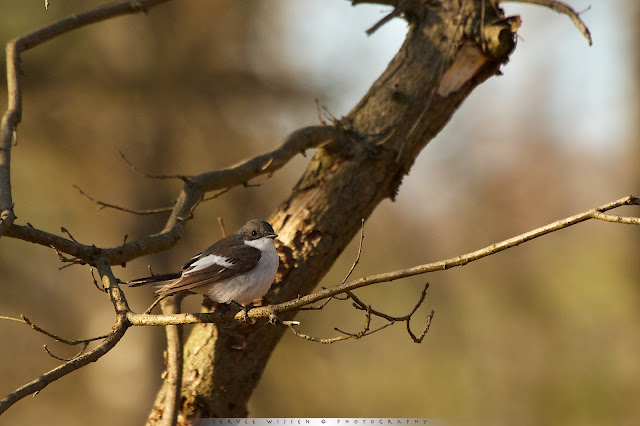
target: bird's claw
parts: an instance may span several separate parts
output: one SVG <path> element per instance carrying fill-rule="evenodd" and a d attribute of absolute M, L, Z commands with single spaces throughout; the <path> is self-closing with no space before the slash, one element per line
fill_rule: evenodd
<path fill-rule="evenodd" d="M 273 311 L 270 311 L 268 317 L 269 324 L 274 325 L 279 324 L 281 321 Z"/>

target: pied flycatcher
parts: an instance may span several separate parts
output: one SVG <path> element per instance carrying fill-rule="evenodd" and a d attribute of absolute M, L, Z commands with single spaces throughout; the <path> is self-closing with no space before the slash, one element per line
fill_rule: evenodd
<path fill-rule="evenodd" d="M 249 221 L 236 232 L 218 241 L 201 253 L 195 256 L 183 266 L 181 272 L 158 275 L 134 280 L 127 283 L 132 286 L 154 284 L 158 287 L 155 293 L 159 296 L 169 296 L 181 291 L 187 290 L 205 295 L 215 302 L 223 303 L 236 302 L 244 307 L 267 293 L 275 279 L 279 262 L 274 240 L 277 236 L 268 221 L 254 219 Z"/>

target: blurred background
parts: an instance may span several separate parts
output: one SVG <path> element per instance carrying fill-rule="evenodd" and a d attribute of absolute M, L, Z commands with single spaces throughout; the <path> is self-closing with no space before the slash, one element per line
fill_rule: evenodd
<path fill-rule="evenodd" d="M 13 193 L 18 220 L 57 234 L 64 225 L 79 242 L 111 247 L 161 229 L 166 216 L 136 216 L 111 210 L 99 210 L 73 188 L 74 184 L 101 200 L 139 209 L 169 206 L 181 187 L 180 181 L 146 179 L 133 171 L 119 156 L 119 150 L 140 169 L 157 174 L 195 174 L 229 165 L 277 146 L 292 130 L 319 123 L 315 99 L 337 118 L 346 115 L 386 66 L 406 35 L 406 23 L 397 18 L 368 38 L 363 32 L 390 10 L 377 6 L 352 6 L 345 0 L 193 1 L 170 2 L 143 15 L 120 18 L 76 31 L 23 54 L 24 111 L 12 160 Z M 457 269 L 376 286 L 357 293 L 377 309 L 401 316 L 413 307 L 427 279 L 431 285 L 425 305 L 416 316 L 414 327 L 418 333 L 429 310 L 436 310 L 431 330 L 421 345 L 412 342 L 400 324 L 361 340 L 321 346 L 286 335 L 273 355 L 248 407 L 252 417 L 409 417 L 450 418 L 497 424 L 640 424 L 640 365 L 639 228 L 630 226 L 588 222 Z M 595 44 L 590 48 L 567 17 L 542 8 L 509 2 L 504 9 L 523 18 L 518 45 L 502 75 L 484 83 L 463 105 L 443 132 L 424 150 L 405 179 L 396 202 L 384 201 L 367 222 L 362 259 L 353 278 L 459 255 L 630 194 L 640 195 L 639 146 L 640 4 L 630 0 L 570 0 L 592 31 Z M 0 420 L 0 424 L 95 425 L 142 425 L 155 397 L 163 367 L 164 331 L 160 328 L 134 328 L 108 355 L 13 406 Z M 4 237 L 0 242 L 0 316 L 25 316 L 44 328 L 68 338 L 84 338 L 109 332 L 114 316 L 110 302 L 93 285 L 88 267 L 62 267 L 53 250 Z M 255 179 L 259 187 L 236 188 L 219 199 L 200 205 L 182 240 L 169 252 L 140 259 L 114 271 L 122 280 L 171 269 L 221 236 L 216 218 L 222 216 L 230 232 L 253 217 L 268 217 L 286 197 L 309 159 L 300 157 L 270 178 Z M 59 356 L 72 357 L 78 349 L 62 346 L 20 324 L 0 321 L 0 393 L 5 394 L 60 364 L 42 350 L 43 343 Z M 47 11 L 41 1 L 0 0 L 0 43 L 102 2 L 51 0 Z M 324 311 L 301 314 L 302 331 L 321 337 L 335 336 L 334 327 L 357 332 L 364 320 L 346 304 L 332 303 Z M 357 255 L 357 238 L 322 282 L 328 286 L 340 281 Z M 152 302 L 151 289 L 139 288 L 126 291 L 133 309 L 142 311 Z M 0 108 L 6 109 L 6 83 L 0 84 Z M 197 310 L 199 301 L 190 297 L 184 309 Z M 638 215 L 637 208 L 615 212 Z"/>

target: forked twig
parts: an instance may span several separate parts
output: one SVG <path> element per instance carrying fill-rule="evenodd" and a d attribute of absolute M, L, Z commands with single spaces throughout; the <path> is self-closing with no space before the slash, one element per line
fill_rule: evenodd
<path fill-rule="evenodd" d="M 357 309 L 366 311 L 366 322 L 363 330 L 355 334 L 346 332 L 337 328 L 333 329 L 344 335 L 333 338 L 318 338 L 307 335 L 290 326 L 295 335 L 306 340 L 319 343 L 334 343 L 352 338 L 358 339 L 380 331 L 398 322 L 402 322 L 406 323 L 406 328 L 409 335 L 414 342 L 421 343 L 428 332 L 434 315 L 434 310 L 427 317 L 427 321 L 419 337 L 412 332 L 410 322 L 416 312 L 426 299 L 426 294 L 429 287 L 427 282 L 422 291 L 419 299 L 413 308 L 407 315 L 395 317 L 373 309 L 371 305 L 367 305 L 352 292 L 347 290 L 348 298 L 354 301 L 353 306 Z M 371 330 L 370 326 L 372 315 L 386 320 L 387 322 L 379 327 Z"/>
<path fill-rule="evenodd" d="M 61 270 L 74 265 L 83 265 L 87 264 L 87 262 L 81 259 L 77 258 L 72 258 L 64 256 L 55 246 L 51 245 L 50 247 L 54 250 L 60 261 L 67 264 L 60 267 L 57 269 Z"/>
<path fill-rule="evenodd" d="M 124 316 L 118 316 L 116 322 L 113 327 L 113 331 L 104 338 L 103 342 L 89 352 L 72 359 L 46 373 L 29 383 L 22 386 L 9 394 L 0 401 L 0 415 L 18 401 L 29 395 L 36 394 L 43 389 L 49 384 L 66 375 L 92 362 L 96 361 L 112 349 L 120 340 L 128 327 Z"/>
<path fill-rule="evenodd" d="M 364 234 L 364 226 L 365 220 L 364 217 L 361 221 L 361 231 L 358 251 L 355 259 L 351 267 L 341 284 L 345 283 L 351 275 L 359 262 L 361 255 L 363 246 Z M 314 306 L 304 307 L 299 310 L 321 310 L 332 300 L 347 300 L 350 296 L 348 293 L 346 296 L 342 297 L 338 295 L 333 296 L 328 298 L 324 301 L 318 306 Z M 324 289 L 327 287 L 321 287 Z"/>
<path fill-rule="evenodd" d="M 290 323 L 288 325 L 289 329 L 298 337 L 312 342 L 326 344 L 330 344 L 342 341 L 349 339 L 358 339 L 368 334 L 370 326 L 371 316 L 369 312 L 368 312 L 365 319 L 365 323 L 362 331 L 355 334 L 347 333 L 336 328 L 334 329 L 344 335 L 331 338 L 320 338 L 308 335 L 297 330 L 295 327 L 298 324 Z"/>
<path fill-rule="evenodd" d="M 21 319 L 3 316 L 0 316 L 0 319 L 5 320 L 22 323 L 27 325 L 35 331 L 40 333 L 60 343 L 72 346 L 82 344 L 83 346 L 82 350 L 77 354 L 71 358 L 68 359 L 57 356 L 50 351 L 47 345 L 43 345 L 43 349 L 53 358 L 63 361 L 71 361 L 77 358 L 85 352 L 89 344 L 94 341 L 106 339 L 109 335 L 109 334 L 102 335 L 86 339 L 66 339 L 45 330 L 35 324 L 22 314 L 20 318 Z"/>

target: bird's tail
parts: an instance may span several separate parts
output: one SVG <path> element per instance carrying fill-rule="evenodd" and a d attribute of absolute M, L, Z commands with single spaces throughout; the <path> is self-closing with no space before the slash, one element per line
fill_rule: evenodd
<path fill-rule="evenodd" d="M 153 275 L 153 276 L 141 278 L 126 282 L 122 283 L 131 287 L 135 287 L 149 284 L 160 285 L 158 286 L 164 285 L 181 277 L 181 273 L 166 273 L 168 274 Z"/>

